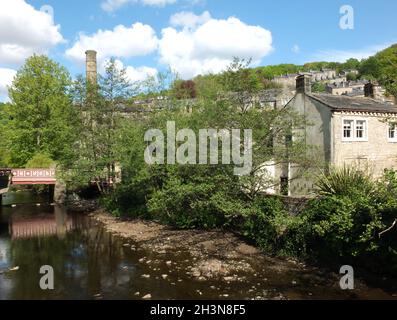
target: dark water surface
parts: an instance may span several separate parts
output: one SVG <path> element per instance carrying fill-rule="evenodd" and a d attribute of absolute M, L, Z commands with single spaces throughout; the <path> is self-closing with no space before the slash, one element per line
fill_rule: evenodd
<path fill-rule="evenodd" d="M 0 300 L 9 299 L 141 299 L 149 293 L 153 299 L 248 299 L 256 298 L 287 299 L 336 299 L 357 298 L 392 299 L 394 294 L 378 288 L 363 288 L 353 293 L 347 293 L 315 275 L 294 273 L 284 269 L 277 271 L 268 269 L 259 265 L 255 274 L 243 274 L 244 281 L 233 283 L 221 280 L 200 282 L 192 278 L 184 270 L 184 266 L 195 264 L 189 258 L 188 252 L 168 253 L 163 257 L 139 248 L 130 249 L 133 244 L 128 244 L 112 236 L 86 216 L 69 213 L 63 208 L 46 204 L 46 198 L 39 197 L 33 198 L 31 194 L 23 192 L 8 195 L 10 202 L 25 203 L 14 207 L 7 206 L 0 208 Z M 55 288 L 52 292 L 41 290 L 39 286 L 40 277 L 39 270 L 42 265 L 49 265 L 54 268 Z M 166 261 L 172 261 L 175 268 L 170 269 Z M 142 258 L 153 263 L 142 263 Z M 25 204 L 30 201 L 36 204 Z"/>

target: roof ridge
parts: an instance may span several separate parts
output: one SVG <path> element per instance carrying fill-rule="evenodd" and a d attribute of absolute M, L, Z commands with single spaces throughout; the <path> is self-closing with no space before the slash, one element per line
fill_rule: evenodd
<path fill-rule="evenodd" d="M 358 97 L 342 96 L 326 94 L 310 94 L 306 93 L 307 96 L 312 99 L 317 101 L 330 108 L 337 111 L 343 110 L 348 111 L 370 112 L 389 113 L 397 113 L 397 105 L 393 104 L 389 104 L 385 102 L 376 100 L 372 98 L 364 97 Z"/>

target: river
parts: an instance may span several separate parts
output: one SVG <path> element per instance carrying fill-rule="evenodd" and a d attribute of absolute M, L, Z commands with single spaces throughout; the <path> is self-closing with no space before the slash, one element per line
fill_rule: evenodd
<path fill-rule="evenodd" d="M 370 298 L 379 299 L 391 299 L 396 298 L 393 294 L 380 288 L 360 285 L 357 292 L 346 292 L 339 289 L 328 276 L 323 279 L 318 274 L 313 275 L 282 269 L 276 271 L 263 265 L 253 266 L 255 271 L 240 274 L 241 281 L 231 283 L 222 279 L 207 281 L 197 281 L 184 271 L 184 266 L 195 264 L 190 260 L 188 252 L 169 252 L 166 257 L 161 257 L 147 249 L 135 248 L 133 243 L 128 243 L 108 233 L 90 218 L 80 214 L 68 213 L 65 208 L 49 204 L 46 197 L 34 196 L 27 191 L 8 195 L 10 202 L 19 202 L 15 207 L 8 206 L 0 208 L 0 300 L 13 299 L 141 299 L 145 297 L 155 299 L 362 299 Z M 52 266 L 54 270 L 54 290 L 41 290 L 39 284 L 41 275 L 39 271 L 42 265 Z M 175 267 L 171 269 L 166 263 L 170 259 Z"/>

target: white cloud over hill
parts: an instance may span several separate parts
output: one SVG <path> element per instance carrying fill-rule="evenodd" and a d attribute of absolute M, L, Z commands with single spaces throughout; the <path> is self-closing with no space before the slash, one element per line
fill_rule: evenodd
<path fill-rule="evenodd" d="M 174 70 L 178 72 L 182 78 L 189 78 L 199 74 L 211 72 L 216 73 L 221 71 L 232 61 L 233 57 L 248 58 L 252 58 L 254 64 L 258 64 L 261 60 L 273 50 L 272 45 L 272 35 L 270 31 L 260 26 L 255 26 L 249 25 L 234 17 L 219 20 L 211 18 L 208 12 L 200 16 L 184 12 L 174 15 L 171 19 L 171 23 L 176 27 L 169 27 L 162 30 L 162 36 L 159 43 L 159 48 L 160 62 L 165 65 L 169 65 Z M 182 28 L 175 28 L 179 26 Z"/>

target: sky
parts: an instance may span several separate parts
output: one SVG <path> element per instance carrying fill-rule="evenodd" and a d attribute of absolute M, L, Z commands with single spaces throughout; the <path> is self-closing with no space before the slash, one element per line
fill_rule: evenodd
<path fill-rule="evenodd" d="M 200 74 L 221 72 L 231 61 L 233 57 L 252 58 L 252 66 L 258 66 L 285 63 L 302 64 L 313 61 L 344 61 L 351 57 L 360 59 L 365 58 L 397 42 L 397 1 L 393 0 L 299 0 L 85 0 L 0 0 L 0 101 L 8 100 L 7 89 L 16 73 L 31 54 L 45 54 L 68 68 L 73 77 L 84 72 L 85 49 L 98 50 L 98 68 L 101 73 L 109 57 L 114 57 L 120 67 L 125 67 L 129 78 L 133 81 L 138 81 L 170 68 L 183 78 L 188 79 Z"/>

